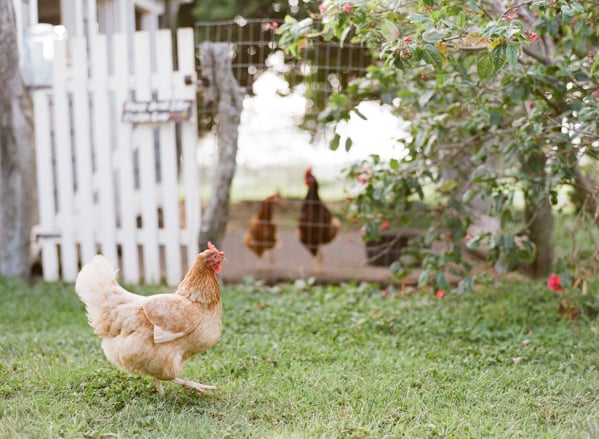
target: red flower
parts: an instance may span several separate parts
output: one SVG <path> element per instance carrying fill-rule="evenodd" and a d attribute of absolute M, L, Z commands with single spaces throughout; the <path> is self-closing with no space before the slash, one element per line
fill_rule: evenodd
<path fill-rule="evenodd" d="M 351 9 L 352 7 L 351 3 L 347 3 L 343 5 L 342 10 L 344 13 L 349 14 L 351 13 Z"/>
<path fill-rule="evenodd" d="M 561 284 L 559 275 L 555 274 L 551 274 L 551 275 L 548 280 L 547 283 L 548 288 L 556 293 L 557 293 L 564 290 L 563 286 Z"/>
<path fill-rule="evenodd" d="M 436 297 L 439 298 L 443 298 L 445 296 L 446 292 L 443 290 L 438 290 L 435 294 Z"/>
<path fill-rule="evenodd" d="M 412 41 L 412 37 L 410 36 L 406 36 L 403 38 L 403 42 L 406 43 L 408 43 Z"/>
<path fill-rule="evenodd" d="M 367 177 L 364 175 L 360 175 L 358 179 L 360 183 L 365 184 L 367 181 Z"/>
<path fill-rule="evenodd" d="M 382 230 L 384 230 L 388 228 L 389 226 L 389 222 L 387 221 L 383 221 L 380 226 Z"/>
<path fill-rule="evenodd" d="M 595 92 L 594 95 L 595 98 L 599 99 L 599 90 Z"/>

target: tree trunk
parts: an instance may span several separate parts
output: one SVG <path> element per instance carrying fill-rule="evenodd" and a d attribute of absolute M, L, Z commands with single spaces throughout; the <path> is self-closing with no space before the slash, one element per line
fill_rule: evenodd
<path fill-rule="evenodd" d="M 19 70 L 19 57 L 17 45 L 17 32 L 13 7 L 13 0 L 0 0 L 0 75 L 0 157 L 0 276 L 14 276 L 29 277 L 31 257 L 30 246 L 30 234 L 37 215 L 37 200 L 35 186 L 35 161 L 33 141 L 32 104 Z"/>
<path fill-rule="evenodd" d="M 554 250 L 552 237 L 554 221 L 551 204 L 548 198 L 544 198 L 539 204 L 533 205 L 528 199 L 526 203 L 525 214 L 527 224 L 529 224 L 529 238 L 535 244 L 536 250 L 534 261 L 527 267 L 529 275 L 534 278 L 539 278 L 548 276 L 551 272 L 554 255 Z"/>
<path fill-rule="evenodd" d="M 238 129 L 243 99 L 243 94 L 232 73 L 230 55 L 230 45 L 226 43 L 215 43 L 205 42 L 200 46 L 200 56 L 203 86 L 202 90 L 203 100 L 206 105 L 213 105 L 217 112 L 217 130 L 218 162 L 214 174 L 210 201 L 203 215 L 200 228 L 199 239 L 200 250 L 206 248 L 207 242 L 211 241 L 216 245 L 221 245 L 229 218 L 230 190 L 236 167 L 236 157 L 238 145 Z"/>

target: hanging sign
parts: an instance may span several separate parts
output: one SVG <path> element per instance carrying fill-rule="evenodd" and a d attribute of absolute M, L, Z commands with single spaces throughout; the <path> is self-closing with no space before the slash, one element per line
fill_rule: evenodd
<path fill-rule="evenodd" d="M 123 106 L 122 121 L 132 123 L 162 123 L 171 121 L 178 122 L 189 121 L 192 113 L 192 106 L 194 101 L 190 100 L 179 100 L 132 101 L 126 101 Z"/>

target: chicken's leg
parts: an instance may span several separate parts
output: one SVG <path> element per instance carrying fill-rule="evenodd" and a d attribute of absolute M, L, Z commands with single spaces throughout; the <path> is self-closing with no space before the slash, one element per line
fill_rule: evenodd
<path fill-rule="evenodd" d="M 194 389 L 200 392 L 203 392 L 211 390 L 215 390 L 218 388 L 215 386 L 206 385 L 189 380 L 182 379 L 178 378 L 175 378 L 172 382 L 182 385 L 185 387 L 189 388 Z"/>
<path fill-rule="evenodd" d="M 317 253 L 313 259 L 313 265 L 314 263 L 313 269 L 315 274 L 321 274 L 322 271 L 321 266 L 324 260 L 324 254 L 321 248 L 318 248 Z"/>
<path fill-rule="evenodd" d="M 162 384 L 160 380 L 156 378 L 154 378 L 154 381 L 156 389 L 160 395 L 162 395 L 164 394 L 164 390 Z"/>

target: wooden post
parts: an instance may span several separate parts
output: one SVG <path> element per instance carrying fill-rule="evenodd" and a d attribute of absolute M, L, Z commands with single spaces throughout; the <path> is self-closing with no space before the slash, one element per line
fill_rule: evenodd
<path fill-rule="evenodd" d="M 207 241 L 211 241 L 217 245 L 221 244 L 225 233 L 229 215 L 230 193 L 231 184 L 235 173 L 238 144 L 238 130 L 244 95 L 233 75 L 231 67 L 230 50 L 230 44 L 205 42 L 200 45 L 200 59 L 202 72 L 203 94 L 204 104 L 216 106 L 218 118 L 217 133 L 218 161 L 214 175 L 211 198 L 202 218 L 199 237 L 199 244 L 200 250 L 206 248 Z"/>
<path fill-rule="evenodd" d="M 30 232 L 35 220 L 37 203 L 35 187 L 35 171 L 32 122 L 32 104 L 23 82 L 19 68 L 17 33 L 12 0 L 0 0 L 0 84 L 0 138 L 0 275 L 29 277 L 30 271 Z"/>

